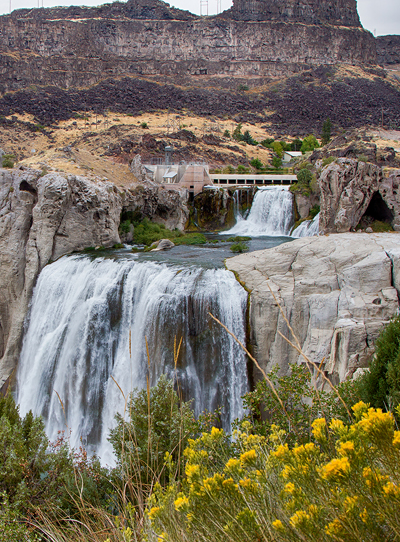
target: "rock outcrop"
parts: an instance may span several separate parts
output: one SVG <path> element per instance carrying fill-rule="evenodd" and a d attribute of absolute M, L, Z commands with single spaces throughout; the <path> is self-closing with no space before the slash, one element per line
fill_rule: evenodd
<path fill-rule="evenodd" d="M 335 383 L 351 377 L 358 367 L 366 367 L 374 349 L 374 343 L 382 327 L 399 310 L 400 276 L 400 236 L 396 234 L 361 234 L 350 233 L 300 239 L 271 249 L 241 255 L 227 260 L 226 264 L 250 290 L 250 318 L 251 340 L 257 360 L 264 369 L 269 370 L 277 364 L 284 373 L 290 363 L 305 361 L 280 334 L 294 341 L 283 316 L 287 318 L 305 354 L 318 364 L 322 363 L 323 369 Z"/>
<path fill-rule="evenodd" d="M 400 65 L 400 35 L 388 35 L 384 36 L 380 36 L 376 38 L 377 58 L 378 63 L 382 65 Z"/>
<path fill-rule="evenodd" d="M 339 233 L 351 231 L 355 229 L 364 215 L 368 215 L 377 220 L 390 223 L 396 231 L 400 231 L 400 169 L 385 177 L 381 168 L 371 163 L 342 158 L 338 158 L 336 161 L 323 169 L 319 179 L 320 193 L 320 232 L 331 233 Z"/>
<path fill-rule="evenodd" d="M 174 190 L 163 190 L 158 187 L 142 186 L 122 191 L 109 182 L 92 182 L 85 178 L 51 173 L 43 176 L 36 170 L 11 170 L 0 169 L 0 302 L 0 389 L 15 367 L 20 347 L 24 320 L 33 288 L 38 275 L 45 265 L 65 254 L 92 246 L 108 247 L 120 242 L 118 230 L 122 211 L 140 210 L 143 216 L 157 220 L 172 229 L 177 227 L 182 229 L 188 216 L 184 195 Z"/>
<path fill-rule="evenodd" d="M 338 0 L 334 2 L 310 0 L 295 3 L 291 0 L 279 3 L 274 0 L 238 4 L 235 9 L 214 17 L 199 17 L 184 11 L 171 9 L 166 3 L 154 0 L 147 7 L 143 1 L 130 0 L 126 3 L 116 3 L 96 8 L 67 8 L 19 10 L 0 18 L 0 66 L 1 78 L 0 93 L 27 88 L 32 85 L 52 85 L 62 89 L 89 87 L 106 79 L 130 76 L 155 76 L 162 82 L 167 77 L 199 77 L 204 76 L 230 79 L 234 77 L 265 77 L 289 75 L 314 66 L 340 62 L 359 65 L 376 63 L 376 48 L 373 36 L 360 27 L 354 0 Z"/>

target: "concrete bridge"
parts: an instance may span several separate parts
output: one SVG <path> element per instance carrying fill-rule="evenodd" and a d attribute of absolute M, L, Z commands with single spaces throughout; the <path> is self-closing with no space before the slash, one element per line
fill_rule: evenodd
<path fill-rule="evenodd" d="M 297 175 L 281 175 L 277 174 L 267 175 L 257 175 L 247 174 L 243 175 L 235 174 L 209 174 L 212 184 L 223 187 L 228 186 L 237 187 L 250 186 L 254 185 L 258 186 L 279 185 L 290 185 L 297 182 Z"/>

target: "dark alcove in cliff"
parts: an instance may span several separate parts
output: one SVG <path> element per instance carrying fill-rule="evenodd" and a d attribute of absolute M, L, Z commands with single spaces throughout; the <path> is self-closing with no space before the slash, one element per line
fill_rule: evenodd
<path fill-rule="evenodd" d="M 393 213 L 389 208 L 383 199 L 379 192 L 375 192 L 366 210 L 359 223 L 358 227 L 365 228 L 372 225 L 376 221 L 388 224 L 392 224 L 394 218 Z"/>

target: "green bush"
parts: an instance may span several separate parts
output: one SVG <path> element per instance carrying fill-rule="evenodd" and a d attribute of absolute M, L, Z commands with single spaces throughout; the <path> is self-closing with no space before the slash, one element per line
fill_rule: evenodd
<path fill-rule="evenodd" d="M 273 148 L 272 145 L 274 143 L 274 139 L 272 138 L 266 138 L 265 140 L 261 141 L 261 145 L 265 147 L 265 148 L 269 148 L 271 149 Z"/>
<path fill-rule="evenodd" d="M 143 122 L 140 124 L 141 128 L 145 129 L 149 127 L 148 126 L 147 122 Z"/>
<path fill-rule="evenodd" d="M 310 210 L 309 215 L 309 219 L 314 219 L 316 215 L 320 212 L 320 206 L 316 204 Z"/>
<path fill-rule="evenodd" d="M 319 147 L 319 143 L 314 135 L 310 134 L 305 138 L 304 139 L 300 150 L 303 154 L 310 151 L 313 151 L 314 149 Z"/>
<path fill-rule="evenodd" d="M 239 242 L 243 242 L 250 241 L 251 239 L 251 237 L 247 236 L 234 236 L 236 237 L 231 237 L 227 239 L 227 242 L 234 242 L 238 243 Z"/>
<path fill-rule="evenodd" d="M 362 399 L 375 407 L 387 410 L 391 409 L 400 404 L 400 315 L 391 320 L 380 333 L 375 345 L 376 346 L 375 353 L 368 371 L 358 380 L 360 393 Z"/>
<path fill-rule="evenodd" d="M 226 129 L 223 134 L 224 137 L 229 139 L 230 137 L 230 133 L 228 129 Z"/>
<path fill-rule="evenodd" d="M 323 158 L 322 162 L 322 166 L 325 167 L 330 164 L 334 162 L 336 158 L 332 156 L 328 156 L 330 157 Z"/>
<path fill-rule="evenodd" d="M 112 444 L 117 460 L 118 468 L 122 480 L 130 478 L 147 493 L 150 489 L 153 481 L 157 481 L 164 484 L 168 479 L 170 474 L 166 464 L 166 453 L 169 460 L 180 463 L 183 461 L 183 449 L 187 446 L 189 438 L 194 436 L 199 431 L 199 425 L 195 419 L 189 402 L 182 402 L 175 391 L 173 382 L 162 375 L 155 386 L 147 390 L 135 390 L 130 394 L 127 406 L 128 420 L 126 421 L 120 413 L 116 415 L 117 426 L 110 432 L 109 440 Z"/>
<path fill-rule="evenodd" d="M 239 164 L 237 168 L 237 173 L 240 174 L 248 174 L 250 169 L 241 164 Z"/>
<path fill-rule="evenodd" d="M 248 247 L 245 243 L 242 242 L 239 242 L 231 245 L 230 250 L 234 253 L 242 253 L 250 249 Z"/>
<path fill-rule="evenodd" d="M 256 169 L 257 170 L 261 170 L 263 169 L 263 165 L 261 161 L 257 158 L 253 158 L 250 162 L 250 165 Z"/>
<path fill-rule="evenodd" d="M 5 168 L 12 168 L 14 167 L 15 159 L 14 155 L 10 154 L 4 154 L 2 158 L 2 167 Z"/>

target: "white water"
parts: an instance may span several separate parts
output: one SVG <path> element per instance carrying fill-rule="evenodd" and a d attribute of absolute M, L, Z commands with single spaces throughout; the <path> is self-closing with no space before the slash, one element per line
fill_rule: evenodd
<path fill-rule="evenodd" d="M 259 189 L 254 198 L 250 212 L 247 218 L 243 218 L 240 213 L 236 213 L 236 224 L 230 230 L 223 232 L 223 235 L 227 235 L 250 236 L 254 237 L 263 236 L 288 236 L 293 223 L 293 195 L 287 188 L 279 187 Z"/>
<path fill-rule="evenodd" d="M 126 394 L 135 387 L 141 388 L 146 385 L 147 363 L 144 337 L 148 338 L 151 362 L 150 378 L 153 385 L 162 372 L 174 376 L 173 359 L 174 336 L 183 338 L 182 352 L 177 369 L 177 376 L 185 398 L 194 398 L 195 414 L 222 406 L 224 427 L 229 430 L 231 422 L 243 413 L 241 397 L 248 389 L 246 362 L 244 354 L 232 338 L 207 315 L 209 311 L 222 321 L 241 341 L 245 341 L 245 314 L 247 294 L 235 279 L 232 273 L 222 269 L 178 268 L 152 262 L 139 263 L 132 260 L 91 259 L 83 256 L 69 256 L 45 267 L 39 277 L 33 296 L 27 321 L 17 377 L 17 396 L 22 416 L 31 409 L 35 415 L 43 415 L 49 440 L 55 440 L 59 430 L 71 429 L 71 446 L 79 446 L 81 436 L 92 451 L 96 450 L 104 463 L 113 464 L 112 449 L 106 438 L 117 411 L 123 412 L 124 400 L 112 376 Z M 129 336 L 131 332 L 132 353 L 129 357 Z"/>
<path fill-rule="evenodd" d="M 312 220 L 306 220 L 301 223 L 291 234 L 292 237 L 298 238 L 310 236 L 314 236 L 318 235 L 319 231 L 319 212 Z"/>

